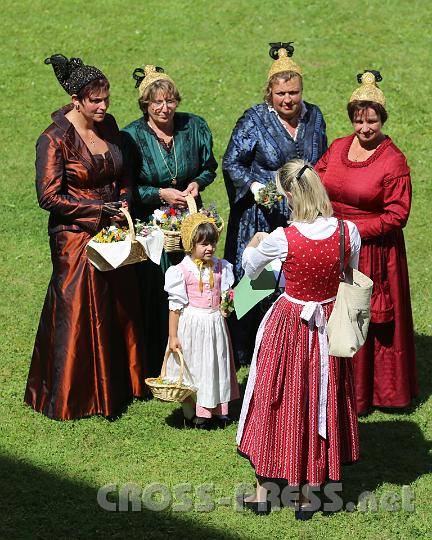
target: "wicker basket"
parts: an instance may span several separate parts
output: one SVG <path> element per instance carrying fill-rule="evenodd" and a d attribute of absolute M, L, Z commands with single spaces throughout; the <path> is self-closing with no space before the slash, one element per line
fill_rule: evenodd
<path fill-rule="evenodd" d="M 181 240 L 181 235 L 180 231 L 172 231 L 161 229 L 164 234 L 164 250 L 167 252 L 183 252 L 184 250 Z M 197 208 L 195 200 L 190 194 L 185 197 L 188 205 L 189 214 L 197 213 Z M 224 226 L 224 222 L 221 216 L 221 225 L 217 228 L 219 235 L 223 230 Z M 154 222 L 155 226 L 156 224 L 155 220 Z"/>
<path fill-rule="evenodd" d="M 171 352 L 168 350 L 166 351 L 160 375 L 158 378 L 146 378 L 145 382 L 150 389 L 154 397 L 162 401 L 171 402 L 182 402 L 193 393 L 197 390 L 189 386 L 183 385 L 184 361 L 183 355 L 179 349 L 177 349 L 176 353 L 178 357 L 177 361 L 180 367 L 179 376 L 177 383 L 161 384 L 157 379 L 164 379 L 166 375 L 167 362 Z"/>
<path fill-rule="evenodd" d="M 184 251 L 181 240 L 181 235 L 180 231 L 171 231 L 162 229 L 164 236 L 164 250 L 167 252 L 180 252 Z M 189 213 L 193 214 L 197 212 L 197 208 L 195 200 L 191 195 L 187 195 L 186 197 Z"/>
<path fill-rule="evenodd" d="M 119 211 L 123 213 L 128 223 L 131 246 L 130 252 L 128 256 L 119 266 L 119 267 L 144 261 L 148 258 L 146 253 L 143 247 L 136 239 L 134 227 L 130 214 L 126 208 L 120 208 Z M 115 269 L 109 262 L 105 260 L 103 256 L 92 248 L 91 243 L 89 243 L 86 249 L 86 253 L 89 260 L 93 265 L 101 271 L 109 271 Z M 114 247 L 116 243 L 114 243 L 109 245 Z"/>

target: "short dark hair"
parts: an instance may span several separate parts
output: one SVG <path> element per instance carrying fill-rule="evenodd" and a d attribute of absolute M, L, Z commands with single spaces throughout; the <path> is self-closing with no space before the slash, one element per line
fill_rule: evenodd
<path fill-rule="evenodd" d="M 196 230 L 196 231 L 192 240 L 192 248 L 199 243 L 208 243 L 213 245 L 217 244 L 219 238 L 219 234 L 215 225 L 207 222 L 208 223 L 200 223 Z"/>
<path fill-rule="evenodd" d="M 364 111 L 369 108 L 373 109 L 380 119 L 381 123 L 384 124 L 388 117 L 387 111 L 385 110 L 384 106 L 374 101 L 355 100 L 348 103 L 347 108 L 348 115 L 352 123 L 353 122 L 356 114 L 361 111 Z"/>
<path fill-rule="evenodd" d="M 92 95 L 109 90 L 110 86 L 109 81 L 105 78 L 98 78 L 100 79 L 95 79 L 91 81 L 83 87 L 78 91 L 77 96 L 78 100 L 82 102 L 84 99 L 88 98 Z"/>

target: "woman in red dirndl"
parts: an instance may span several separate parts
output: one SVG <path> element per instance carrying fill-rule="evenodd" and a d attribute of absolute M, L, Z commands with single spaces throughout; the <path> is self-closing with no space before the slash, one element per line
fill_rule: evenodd
<path fill-rule="evenodd" d="M 292 207 L 293 220 L 288 227 L 275 229 L 271 234 L 257 233 L 243 254 L 243 266 L 248 277 L 255 279 L 271 260 L 280 258 L 285 279 L 285 291 L 266 314 L 258 331 L 253 359 L 240 418 L 237 440 L 239 453 L 249 459 L 257 476 L 257 494 L 243 501 L 244 506 L 258 513 L 268 513 L 270 509 L 263 479 L 285 479 L 289 486 L 320 486 L 328 480 L 340 480 L 341 463 L 357 461 L 359 455 L 358 434 L 353 381 L 352 360 L 328 355 L 327 321 L 332 311 L 339 283 L 339 234 L 338 221 L 332 215 L 331 204 L 317 174 L 303 160 L 291 160 L 278 173 L 279 190 L 284 193 Z M 357 267 L 360 239 L 356 225 L 345 221 L 345 258 L 348 266 Z M 312 514 L 304 497 L 303 504 L 295 514 L 298 519 L 308 519 Z"/>

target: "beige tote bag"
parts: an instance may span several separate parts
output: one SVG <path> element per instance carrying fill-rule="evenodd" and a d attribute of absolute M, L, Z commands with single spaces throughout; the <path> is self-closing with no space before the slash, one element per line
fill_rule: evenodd
<path fill-rule="evenodd" d="M 334 307 L 328 321 L 327 330 L 329 342 L 329 355 L 341 357 L 352 357 L 359 350 L 366 340 L 370 319 L 370 306 L 373 284 L 371 279 L 356 269 L 352 269 L 352 278 L 345 275 L 344 262 L 345 237 L 343 220 L 339 220 L 340 234 L 340 260 L 341 278 Z"/>

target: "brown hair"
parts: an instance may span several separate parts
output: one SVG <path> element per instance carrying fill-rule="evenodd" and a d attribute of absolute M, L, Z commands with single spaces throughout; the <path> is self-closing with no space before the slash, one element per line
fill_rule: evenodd
<path fill-rule="evenodd" d="M 197 228 L 195 232 L 194 236 L 192 240 L 192 249 L 199 243 L 208 243 L 216 246 L 219 239 L 219 234 L 217 230 L 215 225 L 207 222 L 208 223 L 201 223 Z"/>
<path fill-rule="evenodd" d="M 108 91 L 110 87 L 109 81 L 105 78 L 98 78 L 100 79 L 95 79 L 91 81 L 80 89 L 77 93 L 77 98 L 81 103 L 85 99 L 90 97 L 92 95 L 99 94 L 97 93 Z"/>
<path fill-rule="evenodd" d="M 171 81 L 162 79 L 158 79 L 148 86 L 138 100 L 138 104 L 145 117 L 148 115 L 148 108 L 149 104 L 153 101 L 157 93 L 161 91 L 168 96 L 172 96 L 179 104 L 181 101 L 181 97 L 179 92 L 175 84 Z"/>
<path fill-rule="evenodd" d="M 287 162 L 283 167 L 278 170 L 276 178 L 276 184 L 279 191 L 286 196 L 289 192 L 292 196 L 292 220 L 311 223 L 319 216 L 327 218 L 333 215 L 333 209 L 327 193 L 318 175 L 310 164 L 300 159 L 294 159 Z M 300 176 L 298 175 L 305 166 L 306 167 Z"/>
<path fill-rule="evenodd" d="M 373 101 L 365 101 L 353 100 L 347 104 L 347 111 L 351 122 L 355 122 L 354 121 L 356 114 L 369 108 L 372 108 L 378 116 L 382 124 L 386 122 L 388 115 L 383 105 Z"/>
<path fill-rule="evenodd" d="M 282 72 L 276 73 L 270 77 L 267 83 L 266 87 L 264 91 L 264 101 L 270 105 L 272 105 L 272 90 L 273 86 L 276 82 L 281 81 L 286 82 L 296 77 L 299 78 L 301 85 L 301 89 L 303 89 L 303 81 L 302 76 L 298 73 L 294 71 L 284 71 Z"/>

